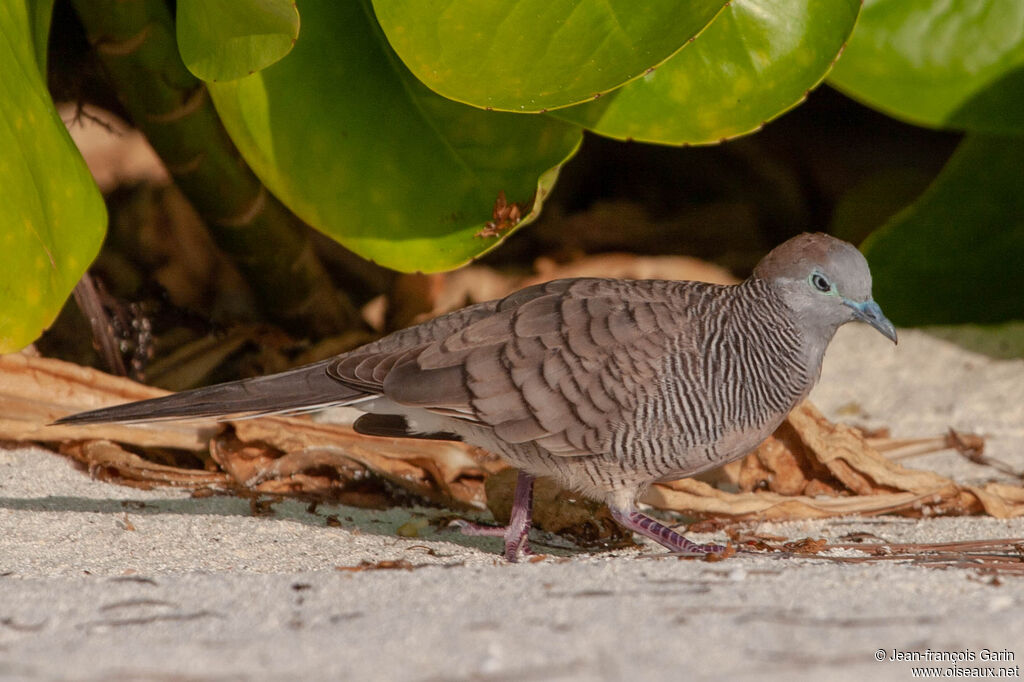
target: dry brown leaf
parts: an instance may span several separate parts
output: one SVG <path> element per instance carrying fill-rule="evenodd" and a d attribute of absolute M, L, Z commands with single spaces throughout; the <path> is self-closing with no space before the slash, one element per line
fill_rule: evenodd
<path fill-rule="evenodd" d="M 871 515 L 896 512 L 919 505 L 927 497 L 910 493 L 893 493 L 873 495 L 862 497 L 834 497 L 810 498 L 806 496 L 790 497 L 770 492 L 747 492 L 733 493 L 722 491 L 694 479 L 681 479 L 673 482 L 655 484 L 642 498 L 643 502 L 662 509 L 706 515 L 719 515 L 734 518 L 772 520 L 803 518 L 823 518 L 853 514 Z"/>
<path fill-rule="evenodd" d="M 226 487 L 229 482 L 228 476 L 223 472 L 184 468 L 154 463 L 126 450 L 117 444 L 104 440 L 65 442 L 60 447 L 60 452 L 83 465 L 94 478 L 147 489 L 157 486 L 172 486 L 189 488 L 206 487 Z"/>
<path fill-rule="evenodd" d="M 142 447 L 162 447 L 196 451 L 205 450 L 209 437 L 221 427 L 211 420 L 197 420 L 140 425 L 58 426 L 50 425 L 55 419 L 74 412 L 166 395 L 166 391 L 146 386 L 130 380 L 55 359 L 33 357 L 23 354 L 0 355 L 0 440 L 20 442 L 59 442 L 71 440 L 87 440 L 99 438 Z"/>
<path fill-rule="evenodd" d="M 383 560 L 375 562 L 364 560 L 359 564 L 355 566 L 337 566 L 335 570 L 346 572 L 360 572 L 370 570 L 406 570 L 410 571 L 423 566 L 417 566 L 404 559 L 396 560 Z"/>
<path fill-rule="evenodd" d="M 723 284 L 730 284 L 739 282 L 728 270 L 712 263 L 688 256 L 638 256 L 627 253 L 608 253 L 582 257 L 566 263 L 558 263 L 548 258 L 540 258 L 534 264 L 537 274 L 521 282 L 519 287 L 556 279 L 576 277 L 606 277 L 630 279 L 661 279 L 702 281 Z"/>
<path fill-rule="evenodd" d="M 392 484 L 430 501 L 459 508 L 481 508 L 484 503 L 483 479 L 485 471 L 474 457 L 475 449 L 461 443 L 441 441 L 424 441 L 366 436 L 357 433 L 347 426 L 311 422 L 307 419 L 291 417 L 268 417 L 256 420 L 242 420 L 233 422 L 236 438 L 245 443 L 261 443 L 272 447 L 285 454 L 260 468 L 259 472 L 239 473 L 239 482 L 245 485 L 294 476 L 294 472 L 319 467 L 332 467 L 339 471 L 350 469 L 354 465 L 384 478 Z"/>
<path fill-rule="evenodd" d="M 953 482 L 934 472 L 908 469 L 883 457 L 879 453 L 868 446 L 860 432 L 844 424 L 833 424 L 808 402 L 804 402 L 790 414 L 787 421 L 799 435 L 805 447 L 804 455 L 825 465 L 831 473 L 853 492 L 859 494 L 871 494 L 877 492 L 906 491 L 922 494 L 955 487 Z"/>
<path fill-rule="evenodd" d="M 740 489 L 738 493 L 725 492 L 698 480 L 686 479 L 653 486 L 643 500 L 659 508 L 708 515 L 764 519 L 822 518 L 835 515 L 896 513 L 911 516 L 985 513 L 1000 518 L 1024 516 L 1024 488 L 1000 483 L 990 483 L 983 487 L 961 486 L 937 473 L 906 468 L 882 455 L 872 447 L 858 430 L 842 424 L 832 424 L 809 403 L 805 402 L 793 411 L 775 435 L 739 464 L 726 467 L 726 472 Z"/>
<path fill-rule="evenodd" d="M 799 554 L 817 554 L 825 550 L 828 544 L 827 540 L 820 538 L 815 539 L 809 538 L 805 538 L 801 540 L 788 542 L 783 545 L 785 551 L 790 551 Z"/>
<path fill-rule="evenodd" d="M 1010 518 L 1024 515 L 1024 487 L 994 482 L 981 487 L 973 486 L 966 487 L 966 491 L 975 497 L 981 505 L 985 513 L 996 518 Z"/>

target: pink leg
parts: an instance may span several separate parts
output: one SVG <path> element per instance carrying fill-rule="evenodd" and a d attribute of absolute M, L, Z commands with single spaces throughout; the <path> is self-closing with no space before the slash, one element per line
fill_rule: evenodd
<path fill-rule="evenodd" d="M 505 558 L 510 562 L 517 562 L 520 554 L 530 554 L 528 535 L 532 520 L 532 497 L 534 476 L 519 470 L 515 490 L 512 510 L 509 524 L 505 527 L 489 526 L 467 523 L 460 524 L 460 529 L 463 534 L 477 536 L 500 536 L 505 538 Z"/>
<path fill-rule="evenodd" d="M 689 540 L 680 534 L 636 510 L 623 510 L 612 508 L 611 512 L 614 519 L 620 524 L 628 529 L 650 538 L 674 552 L 693 554 L 718 554 L 726 548 L 715 544 L 699 545 Z"/>

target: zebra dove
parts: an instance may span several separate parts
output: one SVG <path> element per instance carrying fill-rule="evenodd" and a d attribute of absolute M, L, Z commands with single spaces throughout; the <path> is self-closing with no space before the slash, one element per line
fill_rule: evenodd
<path fill-rule="evenodd" d="M 501 455 L 519 471 L 511 521 L 507 528 L 467 527 L 465 532 L 503 535 L 506 557 L 514 562 L 528 547 L 534 476 L 549 476 L 567 488 L 606 502 L 618 523 L 677 552 L 716 552 L 721 547 L 698 545 L 637 510 L 637 499 L 652 482 L 689 476 L 739 458 L 765 440 L 816 384 L 827 345 L 840 325 L 859 319 L 896 343 L 896 330 L 872 298 L 868 263 L 854 246 L 824 234 L 802 234 L 773 249 L 743 283 L 727 286 L 685 281 L 565 279 L 532 286 L 495 301 L 477 304 L 400 331 L 334 358 L 266 377 L 234 381 L 160 398 L 71 415 L 57 423 L 134 422 L 178 418 L 299 412 L 346 404 L 365 412 L 353 425 L 358 432 L 374 435 L 459 439 Z"/>

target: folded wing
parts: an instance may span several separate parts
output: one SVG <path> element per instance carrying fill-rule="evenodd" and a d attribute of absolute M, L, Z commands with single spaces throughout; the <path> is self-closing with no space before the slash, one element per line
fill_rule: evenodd
<path fill-rule="evenodd" d="M 415 345 L 392 343 L 342 356 L 327 368 L 328 374 L 348 386 L 384 396 L 395 403 L 493 427 L 498 437 L 513 443 L 535 441 L 551 452 L 570 456 L 606 452 L 614 430 L 624 424 L 636 406 L 639 396 L 659 380 L 659 370 L 671 336 L 680 329 L 680 320 L 669 300 L 666 282 L 617 282 L 610 279 L 563 280 L 528 288 L 501 301 L 449 333 L 417 333 Z"/>

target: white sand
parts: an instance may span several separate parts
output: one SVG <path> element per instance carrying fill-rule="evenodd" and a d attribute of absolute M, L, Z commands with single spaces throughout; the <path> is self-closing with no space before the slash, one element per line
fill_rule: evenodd
<path fill-rule="evenodd" d="M 0 450 L 0 680 L 617 680 L 750 679 L 908 680 L 913 666 L 1020 666 L 1024 653 L 1024 577 L 993 580 L 970 569 L 938 570 L 891 562 L 843 564 L 810 558 L 746 555 L 715 564 L 664 557 L 658 547 L 607 554 L 572 553 L 566 558 L 508 566 L 498 558 L 499 541 L 426 531 L 424 539 L 399 538 L 394 530 L 414 516 L 440 512 L 402 509 L 382 513 L 322 506 L 316 516 L 294 501 L 278 504 L 272 517 L 253 518 L 246 501 L 232 498 L 192 499 L 177 490 L 141 491 L 93 481 L 62 458 L 39 449 Z M 1024 361 L 992 361 L 922 335 L 903 331 L 898 350 L 867 328 L 846 327 L 834 344 L 814 399 L 828 413 L 856 423 L 891 426 L 895 436 L 938 435 L 950 426 L 989 435 L 986 452 L 1024 470 Z M 1024 536 L 1024 519 L 961 518 L 926 520 L 871 518 L 759 525 L 757 531 L 796 539 L 868 532 L 888 540 L 930 542 Z M 909 461 L 973 483 L 990 480 L 996 473 L 948 452 Z M 877 650 L 969 652 L 974 661 L 913 663 L 874 660 Z M 347 572 L 335 567 L 402 558 L 423 569 Z M 984 650 L 1013 652 L 1015 661 L 982 661 Z M 326 514 L 336 514 L 343 527 L 326 526 Z"/>

